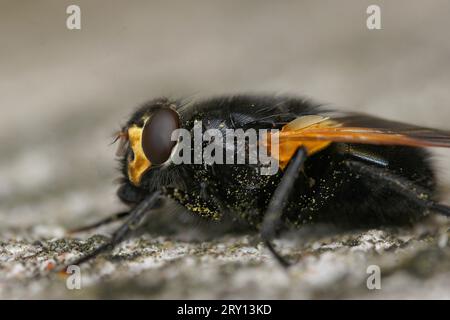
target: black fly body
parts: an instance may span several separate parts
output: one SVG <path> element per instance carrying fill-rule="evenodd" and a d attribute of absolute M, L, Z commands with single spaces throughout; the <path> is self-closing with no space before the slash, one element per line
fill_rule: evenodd
<path fill-rule="evenodd" d="M 259 231 L 262 239 L 281 264 L 290 264 L 273 248 L 272 241 L 285 225 L 300 227 L 305 224 L 326 223 L 352 228 L 413 224 L 432 212 L 450 216 L 450 209 L 438 202 L 436 175 L 426 147 L 450 147 L 450 132 L 420 127 L 355 113 L 342 113 L 324 109 L 307 100 L 293 97 L 265 96 L 227 96 L 186 104 L 164 98 L 152 100 L 137 110 L 118 134 L 120 158 L 123 178 L 117 195 L 130 209 L 98 223 L 77 230 L 86 230 L 119 219 L 125 221 L 113 234 L 110 241 L 71 264 L 80 264 L 113 247 L 120 242 L 168 201 L 174 202 L 192 214 L 209 220 L 220 221 L 226 217 L 240 219 Z M 173 160 L 178 153 L 179 142 L 170 138 L 175 130 L 184 129 L 192 133 L 195 123 L 201 122 L 203 132 L 213 128 L 223 132 L 227 129 L 267 129 L 268 135 L 276 136 L 277 154 L 272 154 L 280 165 L 274 174 L 260 174 L 261 163 L 227 164 L 182 163 L 177 165 Z M 259 143 L 257 147 L 270 149 L 274 142 Z M 194 142 L 190 151 L 195 158 Z M 237 157 L 242 150 L 234 150 Z"/>

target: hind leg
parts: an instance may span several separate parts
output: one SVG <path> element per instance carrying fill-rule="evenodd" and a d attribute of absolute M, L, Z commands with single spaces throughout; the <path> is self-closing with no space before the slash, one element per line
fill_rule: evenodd
<path fill-rule="evenodd" d="M 380 168 L 362 163 L 358 161 L 344 161 L 345 165 L 351 169 L 354 170 L 367 177 L 385 184 L 392 190 L 402 195 L 425 209 L 428 209 L 450 217 L 450 207 L 436 202 L 430 198 L 429 190 L 428 191 L 409 180 L 400 176 L 396 175 L 385 169 Z"/>

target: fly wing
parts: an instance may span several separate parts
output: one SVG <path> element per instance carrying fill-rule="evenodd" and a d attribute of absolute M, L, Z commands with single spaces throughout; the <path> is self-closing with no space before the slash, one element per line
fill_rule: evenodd
<path fill-rule="evenodd" d="M 418 147 L 450 147 L 450 131 L 440 130 L 422 127 L 404 123 L 386 120 L 379 118 L 361 114 L 350 114 L 328 115 L 324 114 L 319 116 L 306 116 L 295 119 L 283 127 L 279 135 L 280 143 L 283 141 L 318 141 L 339 142 L 369 144 L 382 145 L 400 145 Z M 309 117 L 315 117 L 315 119 L 307 119 Z"/>
<path fill-rule="evenodd" d="M 360 128 L 364 130 L 368 133 L 372 132 L 378 134 L 383 134 L 384 139 L 379 136 L 380 139 L 379 144 L 391 144 L 395 145 L 404 141 L 407 145 L 421 147 L 450 147 L 450 131 L 428 128 L 405 123 L 387 120 L 380 118 L 362 114 L 354 113 L 339 115 L 334 118 L 336 122 L 340 123 L 343 128 L 347 128 L 347 131 L 351 131 L 350 128 L 355 128 L 355 132 Z M 369 141 L 375 144 L 378 144 L 376 139 Z M 405 138 L 402 140 L 397 140 L 401 136 Z"/>
<path fill-rule="evenodd" d="M 450 148 L 450 131 L 440 130 L 422 127 L 404 123 L 386 120 L 362 114 L 352 113 L 343 114 L 329 113 L 324 113 L 316 115 L 312 115 L 300 116 L 283 126 L 280 132 L 276 133 L 278 140 L 279 148 L 278 157 L 281 168 L 285 167 L 299 146 L 305 147 L 309 155 L 313 154 L 325 148 L 333 142 L 353 143 L 357 144 L 392 145 L 418 147 L 441 147 Z M 268 140 L 268 145 L 273 143 Z"/>

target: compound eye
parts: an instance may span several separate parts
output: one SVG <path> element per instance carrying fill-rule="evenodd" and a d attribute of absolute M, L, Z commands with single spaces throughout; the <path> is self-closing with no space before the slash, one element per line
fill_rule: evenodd
<path fill-rule="evenodd" d="M 180 122 L 179 115 L 172 109 L 167 108 L 165 109 L 161 109 L 152 114 L 152 115 L 145 124 L 142 134 L 142 148 L 145 155 L 150 162 L 155 165 L 158 165 L 166 162 L 169 158 L 176 141 L 171 141 L 172 132 L 180 127 Z"/>

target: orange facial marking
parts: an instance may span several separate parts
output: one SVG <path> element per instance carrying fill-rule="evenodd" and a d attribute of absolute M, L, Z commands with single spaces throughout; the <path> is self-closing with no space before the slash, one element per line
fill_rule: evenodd
<path fill-rule="evenodd" d="M 146 157 L 142 148 L 142 133 L 143 129 L 136 126 L 128 128 L 128 137 L 130 145 L 133 151 L 134 156 L 133 160 L 129 161 L 128 166 L 128 175 L 130 180 L 134 185 L 138 186 L 145 171 L 151 167 L 151 163 Z"/>

